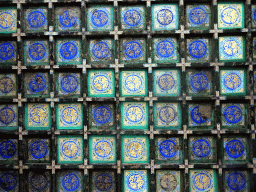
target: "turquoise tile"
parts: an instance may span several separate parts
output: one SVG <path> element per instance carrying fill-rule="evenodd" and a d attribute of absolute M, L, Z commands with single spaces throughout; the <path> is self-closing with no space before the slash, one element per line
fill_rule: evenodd
<path fill-rule="evenodd" d="M 55 53 L 57 65 L 77 65 L 81 64 L 82 60 L 81 52 L 82 48 L 81 40 L 80 39 L 76 39 L 70 38 L 72 39 L 57 39 L 56 44 L 55 42 L 56 53 Z"/>
<path fill-rule="evenodd" d="M 7 105 L 0 105 L 0 130 L 9 131 L 18 129 L 18 106 L 16 105 L 10 105 L 5 104 Z"/>
<path fill-rule="evenodd" d="M 14 41 L 1 41 L 0 44 L 0 62 L 1 66 L 16 65 L 17 57 L 17 43 Z"/>
<path fill-rule="evenodd" d="M 158 70 L 153 70 L 153 92 L 154 96 L 169 96 L 173 97 L 176 96 L 180 96 L 181 90 L 180 85 L 181 87 L 180 71 L 176 69 L 156 69 Z"/>
<path fill-rule="evenodd" d="M 0 190 L 4 192 L 19 192 L 19 175 L 18 171 L 2 171 L 4 170 L 0 171 Z"/>
<path fill-rule="evenodd" d="M 210 39 L 187 39 L 187 47 L 186 60 L 191 63 L 203 63 L 210 62 L 210 55 L 212 54 L 211 51 L 211 46 Z"/>
<path fill-rule="evenodd" d="M 3 74 L 0 74 L 0 98 L 12 98 L 17 97 L 18 87 L 17 82 L 17 78 L 16 74 L 12 73 L 7 73 Z"/>
<path fill-rule="evenodd" d="M 121 29 L 124 30 L 145 30 L 146 28 L 146 10 L 144 6 L 137 5 L 135 6 L 122 6 L 120 9 L 120 13 L 119 13 Z"/>
<path fill-rule="evenodd" d="M 164 192 L 168 191 L 177 192 L 181 192 L 182 190 L 181 179 L 181 175 L 180 171 L 168 170 L 157 170 L 156 173 L 156 191 L 159 192 Z"/>
<path fill-rule="evenodd" d="M 103 136 L 98 136 L 92 135 L 94 136 L 89 136 L 89 162 L 93 164 L 112 163 L 116 163 L 116 153 L 117 155 L 116 146 L 116 137 L 114 136 L 109 136 L 101 135 Z"/>
<path fill-rule="evenodd" d="M 228 36 L 224 37 L 219 37 L 219 59 L 220 61 L 229 62 L 240 62 L 245 61 L 245 45 L 244 38 L 241 36 Z"/>
<path fill-rule="evenodd" d="M 49 65 L 49 45 L 48 41 L 40 39 L 36 40 L 25 40 L 24 43 L 24 61 L 25 65 Z"/>
<path fill-rule="evenodd" d="M 121 102 L 121 129 L 135 129 L 139 130 L 140 129 L 144 129 L 144 130 L 148 129 L 148 118 L 149 120 L 148 113 L 149 109 L 148 108 L 148 103 L 146 102 Z"/>
<path fill-rule="evenodd" d="M 35 32 L 41 32 L 48 31 L 48 11 L 47 7 L 33 7 L 26 9 L 24 12 L 24 18 L 23 27 L 26 32 L 34 33 Z"/>
<path fill-rule="evenodd" d="M 57 129 L 73 129 L 71 130 L 78 129 L 82 129 L 83 127 L 83 108 L 82 104 L 78 103 L 66 103 L 64 104 L 58 104 L 56 110 L 56 119 Z"/>
<path fill-rule="evenodd" d="M 218 3 L 218 28 L 223 29 L 229 29 L 240 28 L 244 28 L 244 4 L 242 3 L 225 2 L 223 3 Z"/>
<path fill-rule="evenodd" d="M 182 113 L 180 103 L 162 102 L 158 102 L 154 103 L 154 128 L 157 129 L 179 129 L 181 128 L 182 118 Z"/>
<path fill-rule="evenodd" d="M 179 44 L 176 38 L 153 38 L 153 44 L 152 42 L 153 49 L 152 54 L 153 62 L 155 63 L 159 63 L 164 64 L 175 63 L 179 62 L 180 58 L 179 51 Z"/>
<path fill-rule="evenodd" d="M 67 7 L 62 6 L 64 7 L 56 7 L 55 10 L 55 31 L 60 32 L 65 32 L 63 31 L 72 32 L 76 32 L 81 30 L 81 8 L 77 6 L 71 6 Z"/>
<path fill-rule="evenodd" d="M 133 64 L 144 63 L 146 62 L 147 55 L 146 46 L 146 39 L 142 38 L 127 38 L 129 39 L 124 38 L 120 40 L 120 53 L 119 51 L 120 58 L 120 62 L 123 63 L 133 65 Z"/>
<path fill-rule="evenodd" d="M 151 11 L 152 17 L 152 21 L 151 19 L 152 25 L 152 30 L 174 30 L 179 28 L 179 16 L 178 5 L 176 4 L 154 4 L 156 5 L 152 5 Z"/>
<path fill-rule="evenodd" d="M 191 29 L 209 29 L 212 21 L 211 9 L 210 5 L 204 4 L 197 4 L 193 5 L 187 5 L 186 8 L 186 28 Z"/>
<path fill-rule="evenodd" d="M 62 192 L 68 192 L 72 191 L 76 192 L 80 192 L 84 191 L 84 188 L 83 175 L 82 171 L 78 170 L 62 170 L 64 171 L 59 171 L 57 174 L 57 179 L 56 177 L 57 182 L 56 183 L 56 187 L 57 191 Z"/>
<path fill-rule="evenodd" d="M 0 33 L 13 33 L 17 32 L 17 11 L 16 7 L 1 7 L 0 10 Z"/>
<path fill-rule="evenodd" d="M 88 8 L 87 9 L 87 30 L 90 31 L 109 31 L 113 30 L 114 26 L 114 11 L 113 6 L 101 5 L 94 5 Z"/>
<path fill-rule="evenodd" d="M 228 69 L 226 70 L 220 70 L 220 94 L 223 95 L 234 95 L 232 96 L 246 95 L 247 88 L 247 84 L 246 71 L 243 69 Z"/>
<path fill-rule="evenodd" d="M 133 191 L 142 192 L 148 192 L 150 191 L 149 188 L 150 183 L 148 174 L 147 170 L 124 170 L 123 175 L 123 192 L 135 192 Z"/>
<path fill-rule="evenodd" d="M 88 96 L 91 97 L 115 97 L 115 78 L 114 71 L 110 69 L 103 69 L 101 70 L 89 70 L 88 75 Z"/>

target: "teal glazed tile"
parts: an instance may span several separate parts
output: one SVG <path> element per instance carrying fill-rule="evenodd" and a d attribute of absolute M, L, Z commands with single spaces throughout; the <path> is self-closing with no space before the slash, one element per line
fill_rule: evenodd
<path fill-rule="evenodd" d="M 124 170 L 123 175 L 123 192 L 147 192 L 149 191 L 149 187 L 150 183 L 148 176 L 148 171 L 146 170 Z"/>
<path fill-rule="evenodd" d="M 61 73 L 57 73 L 55 80 L 56 85 L 55 89 L 56 91 L 56 95 L 62 97 L 80 97 L 81 95 L 82 90 L 81 89 L 81 74 L 79 73 L 63 73 L 59 72 Z"/>
<path fill-rule="evenodd" d="M 180 58 L 179 51 L 179 44 L 176 38 L 153 38 L 153 49 L 152 54 L 153 62 L 163 64 L 175 63 L 179 62 Z"/>
<path fill-rule="evenodd" d="M 217 181 L 217 177 L 216 170 L 206 169 L 194 169 L 189 171 L 189 191 L 194 192 L 204 191 L 207 192 L 217 192 L 218 190 L 217 185 L 218 187 Z"/>
<path fill-rule="evenodd" d="M 25 73 L 24 82 L 23 80 L 24 86 L 24 96 L 27 97 L 48 97 L 50 92 L 49 81 L 49 75 L 47 72 L 41 73 L 43 72 L 40 72 L 36 73 Z"/>
<path fill-rule="evenodd" d="M 115 128 L 115 106 L 113 103 L 109 103 L 103 102 L 105 103 L 93 103 L 89 105 L 89 118 L 88 116 L 89 124 L 89 129 L 92 130 L 104 130 L 102 129 L 109 130 L 114 130 Z"/>
<path fill-rule="evenodd" d="M 134 96 L 142 96 L 140 97 L 147 96 L 148 94 L 148 75 L 146 70 L 122 70 L 120 73 L 120 88 L 121 96 L 127 96 L 125 97 Z"/>
<path fill-rule="evenodd" d="M 77 65 L 81 64 L 82 61 L 81 52 L 82 47 L 80 39 L 74 39 L 70 38 L 72 39 L 57 39 L 56 44 L 55 42 L 56 52 L 56 59 L 57 65 Z"/>
<path fill-rule="evenodd" d="M 232 69 L 234 70 L 228 69 L 230 70 L 220 70 L 220 94 L 223 95 L 232 95 L 236 96 L 237 95 L 246 95 L 247 85 L 246 71 L 243 69 Z"/>
<path fill-rule="evenodd" d="M 90 63 L 95 64 L 107 64 L 105 65 L 113 64 L 115 59 L 115 44 L 113 39 L 91 39 L 90 41 L 89 39 L 88 50 L 88 56 Z"/>
<path fill-rule="evenodd" d="M 12 33 L 17 32 L 17 11 L 16 7 L 8 7 L 10 8 L 5 7 L 1 7 L 0 10 L 0 33 Z"/>
<path fill-rule="evenodd" d="M 129 163 L 129 164 L 133 163 L 137 164 L 144 163 L 149 163 L 149 138 L 146 136 L 141 136 L 135 135 L 137 136 L 127 135 L 123 135 L 121 141 L 121 159 L 122 163 Z"/>
<path fill-rule="evenodd" d="M 247 110 L 247 106 L 246 104 L 232 103 L 221 104 L 221 122 L 222 128 L 231 129 L 231 130 L 238 129 L 242 129 L 247 128 L 248 117 Z"/>
<path fill-rule="evenodd" d="M 84 143 L 83 137 L 81 136 L 71 135 L 73 136 L 63 135 L 62 135 L 57 137 L 57 159 L 58 163 L 63 164 L 80 164 L 84 162 L 83 141 Z"/>
<path fill-rule="evenodd" d="M 240 62 L 245 61 L 245 45 L 244 38 L 241 36 L 227 36 L 225 37 L 219 37 L 219 60 L 221 61 L 228 62 L 232 62 L 232 61 L 236 62 Z"/>
<path fill-rule="evenodd" d="M 48 12 L 47 7 L 37 7 L 39 8 L 34 7 L 33 8 L 29 8 L 24 11 L 24 28 L 26 32 L 30 32 L 31 33 L 48 31 Z"/>
<path fill-rule="evenodd" d="M 2 138 L 1 140 L 0 138 L 0 163 L 2 164 L 13 163 L 17 163 L 18 161 L 18 139 L 6 139 Z"/>
<path fill-rule="evenodd" d="M 25 40 L 24 43 L 24 61 L 25 65 L 49 65 L 49 45 L 47 40 L 42 40 L 38 39 L 40 40 Z"/>
<path fill-rule="evenodd" d="M 77 32 L 81 30 L 81 11 L 80 7 L 76 6 L 72 6 L 66 7 L 66 6 L 64 7 L 57 7 L 55 10 L 55 31 L 60 32 L 65 32 L 63 31 L 72 32 Z"/>
<path fill-rule="evenodd" d="M 92 174 L 90 181 L 90 187 L 91 185 L 90 191 L 95 192 L 102 192 L 100 191 L 109 192 L 116 192 L 116 176 L 114 171 L 104 170 L 102 171 L 93 171 Z"/>
<path fill-rule="evenodd" d="M 195 96 L 201 96 L 212 95 L 213 93 L 213 86 L 212 82 L 213 80 L 212 71 L 208 70 L 204 70 L 188 69 L 186 75 L 186 84 L 187 86 L 186 91 L 188 95 Z"/>
<path fill-rule="evenodd" d="M 27 104 L 26 102 L 25 107 L 25 120 L 24 118 L 25 125 L 25 129 L 28 130 L 50 130 L 51 128 L 51 115 L 50 104 L 40 103 L 31 103 Z"/>
<path fill-rule="evenodd" d="M 50 139 L 43 139 L 31 138 L 27 140 L 27 162 L 30 163 L 45 163 L 50 162 L 51 154 Z"/>
<path fill-rule="evenodd" d="M 45 171 L 33 170 L 34 171 L 29 171 L 28 176 L 28 191 L 31 192 L 37 191 L 44 192 L 50 192 L 51 188 L 51 175 L 49 171 Z"/>
<path fill-rule="evenodd" d="M 178 29 L 179 25 L 179 16 L 178 5 L 176 4 L 154 4 L 156 5 L 152 5 L 151 13 L 152 15 L 152 30 L 173 30 Z"/>
<path fill-rule="evenodd" d="M 165 138 L 161 137 L 157 137 L 155 140 L 156 149 L 155 150 L 155 155 L 156 163 L 180 163 L 183 161 L 183 157 L 182 140 L 179 138 L 175 137 Z"/>
<path fill-rule="evenodd" d="M 0 44 L 0 62 L 1 66 L 8 65 L 16 65 L 17 57 L 17 43 L 13 41 L 1 41 Z"/>
<path fill-rule="evenodd" d="M 107 6 L 105 5 L 95 6 L 96 5 L 92 6 L 87 9 L 87 30 L 90 31 L 109 31 L 113 30 L 114 26 L 114 10 L 112 6 Z"/>
<path fill-rule="evenodd" d="M 124 39 L 124 38 L 120 40 L 120 59 L 121 63 L 130 64 L 130 65 L 140 63 L 145 63 L 146 61 L 146 39 L 142 38 L 134 38 Z"/>
<path fill-rule="evenodd" d="M 88 96 L 91 97 L 114 97 L 115 95 L 115 78 L 114 71 L 110 69 L 106 69 L 102 70 L 89 70 L 88 75 Z"/>
<path fill-rule="evenodd" d="M 73 129 L 71 130 L 78 129 L 82 129 L 83 127 L 83 108 L 82 104 L 78 103 L 66 103 L 64 104 L 58 104 L 56 110 L 56 116 L 57 129 Z"/>
<path fill-rule="evenodd" d="M 0 191 L 5 192 L 19 192 L 19 175 L 18 171 L 0 171 Z"/>
<path fill-rule="evenodd" d="M 121 29 L 124 30 L 145 30 L 146 28 L 146 10 L 144 6 L 139 6 L 139 5 L 137 6 L 124 6 L 120 8 L 120 21 Z"/>
<path fill-rule="evenodd" d="M 249 192 L 250 190 L 250 176 L 248 172 L 248 171 L 235 170 L 235 169 L 233 170 L 225 170 L 224 173 L 224 179 L 223 183 L 225 191 L 226 192 L 233 192 L 237 191 L 242 192 Z"/>
<path fill-rule="evenodd" d="M 6 73 L 4 74 L 0 74 L 0 98 L 10 98 L 17 97 L 18 86 L 17 85 L 17 78 L 16 74 L 11 73 L 7 74 Z"/>
<path fill-rule="evenodd" d="M 227 164 L 233 163 L 231 164 L 247 163 L 249 159 L 248 155 L 249 155 L 248 147 L 248 143 L 247 138 L 243 137 L 239 136 L 241 137 L 224 137 L 223 140 L 223 149 L 222 162 L 226 164 L 229 163 Z"/>
<path fill-rule="evenodd" d="M 158 70 L 153 70 L 153 95 L 156 96 L 172 96 L 170 97 L 180 96 L 181 91 L 180 85 L 181 87 L 180 71 L 176 69 L 162 69 Z"/>
<path fill-rule="evenodd" d="M 10 105 L 0 105 L 0 130 L 9 131 L 13 130 L 17 130 L 18 128 L 18 106 L 16 105 L 12 105 L 8 104 Z"/>
<path fill-rule="evenodd" d="M 114 163 L 116 163 L 116 152 L 117 154 L 116 147 L 116 137 L 114 136 L 108 136 L 103 135 L 99 136 L 89 136 L 89 163 L 94 164 Z"/>
<path fill-rule="evenodd" d="M 84 189 L 83 175 L 82 171 L 78 170 L 66 170 L 64 171 L 59 171 L 57 174 L 57 191 L 66 192 L 71 192 L 69 191 L 78 192 L 82 192 Z"/>
<path fill-rule="evenodd" d="M 256 28 L 256 5 L 251 5 L 251 14 L 252 28 Z"/>
<path fill-rule="evenodd" d="M 181 175 L 180 171 L 168 170 L 157 170 L 156 173 L 156 191 L 159 192 L 164 192 L 168 191 L 177 192 L 181 192 L 182 190 L 181 179 Z"/>
<path fill-rule="evenodd" d="M 202 104 L 198 104 L 194 103 L 188 105 L 188 125 L 190 129 L 213 129 L 214 125 L 214 109 L 213 109 L 211 104 L 206 104 L 208 103 Z"/>
<path fill-rule="evenodd" d="M 182 118 L 182 113 L 180 103 L 175 103 L 161 102 L 157 102 L 155 103 L 154 104 L 154 128 L 157 129 L 179 129 L 181 128 Z"/>
<path fill-rule="evenodd" d="M 187 39 L 187 51 L 186 56 L 187 54 L 186 60 L 191 63 L 203 63 L 210 62 L 210 57 L 211 53 L 210 46 L 211 48 L 210 39 Z"/>
<path fill-rule="evenodd" d="M 186 28 L 191 29 L 209 29 L 211 24 L 211 6 L 206 4 L 197 4 L 195 5 L 187 5 L 186 8 Z"/>
<path fill-rule="evenodd" d="M 189 137 L 189 142 L 188 146 L 189 154 L 189 159 L 190 163 L 214 163 L 217 161 L 216 140 L 214 137 L 197 137 L 191 136 L 193 137 Z"/>
<path fill-rule="evenodd" d="M 218 28 L 223 29 L 229 29 L 240 28 L 244 28 L 244 4 L 242 3 L 218 3 Z"/>
<path fill-rule="evenodd" d="M 148 107 L 148 103 L 146 102 L 121 102 L 121 129 L 135 129 L 139 130 L 140 129 L 144 129 L 144 130 L 148 129 Z"/>

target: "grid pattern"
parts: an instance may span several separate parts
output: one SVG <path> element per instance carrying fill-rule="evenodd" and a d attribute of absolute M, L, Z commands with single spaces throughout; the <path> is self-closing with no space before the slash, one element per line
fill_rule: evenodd
<path fill-rule="evenodd" d="M 211 21 L 209 21 L 209 28 L 197 29 L 186 27 L 186 6 L 192 3 L 181 0 L 170 2 L 178 5 L 178 29 L 154 30 L 151 25 L 152 9 L 167 2 L 149 0 L 134 2 L 118 0 L 108 1 L 97 1 L 113 8 L 113 25 L 111 29 L 91 31 L 88 21 L 87 11 L 96 3 L 90 0 L 86 1 L 81 0 L 71 1 L 73 6 L 77 7 L 81 15 L 81 27 L 74 32 L 60 31 L 54 26 L 58 26 L 55 15 L 59 8 L 69 4 L 60 0 L 49 0 L 34 2 L 23 0 L 12 1 L 2 1 L 1 7 L 17 7 L 17 32 L 1 33 L 0 37 L 2 41 L 10 40 L 16 42 L 17 50 L 17 60 L 14 65 L 1 65 L 1 74 L 13 73 L 17 75 L 17 83 L 18 91 L 13 98 L 1 98 L 1 109 L 7 104 L 11 104 L 18 114 L 17 123 L 18 130 L 1 130 L 1 140 L 8 138 L 18 142 L 18 151 L 17 158 L 0 164 L 2 170 L 14 170 L 19 182 L 19 191 L 32 190 L 27 178 L 31 178 L 29 170 L 49 170 L 46 174 L 50 179 L 50 191 L 63 190 L 58 179 L 63 177 L 63 173 L 69 173 L 70 169 L 78 171 L 83 181 L 81 190 L 88 191 L 93 183 L 92 179 L 96 171 L 104 170 L 115 176 L 116 191 L 122 191 L 124 186 L 123 178 L 127 170 L 142 170 L 146 170 L 149 176 L 147 181 L 151 191 L 156 191 L 158 183 L 157 170 L 163 170 L 180 171 L 180 190 L 190 191 L 191 174 L 199 169 L 216 170 L 215 191 L 223 191 L 227 188 L 223 182 L 226 178 L 226 170 L 238 170 L 246 172 L 251 176 L 246 179 L 248 191 L 255 189 L 255 183 L 256 163 L 254 115 L 254 94 L 254 42 L 255 30 L 252 19 L 252 12 L 253 6 L 250 0 L 242 2 L 244 6 L 244 26 L 236 29 L 232 28 L 218 28 L 218 1 L 196 1 L 194 3 L 207 4 L 211 13 Z M 149 147 L 149 160 L 136 164 L 125 164 L 121 157 L 123 147 L 122 138 L 127 135 L 140 136 L 148 139 Z M 91 143 L 90 139 L 92 135 L 102 136 L 106 135 L 115 140 L 117 161 L 108 164 L 94 163 L 89 163 Z M 131 130 L 122 128 L 122 104 L 129 102 L 148 103 L 148 119 L 146 128 Z M 158 69 L 179 70 L 181 85 L 178 89 L 182 93 L 169 97 L 161 94 L 156 96 L 153 88 L 154 74 Z M 180 104 L 181 117 L 180 121 L 181 129 L 158 129 L 155 123 L 155 106 L 157 102 L 171 102 Z M 50 125 L 48 130 L 41 130 L 25 129 L 24 117 L 27 109 L 26 104 L 49 103 L 49 119 Z M 123 93 L 121 80 L 122 70 L 127 68 L 133 72 L 135 68 L 145 72 L 147 92 L 143 95 L 133 96 Z M 170 36 L 177 39 L 179 57 L 178 61 L 164 63 L 153 61 L 153 48 L 155 38 L 165 38 Z M 113 72 L 115 92 L 106 96 L 94 95 L 90 96 L 89 89 L 89 74 L 100 69 Z M 125 7 L 135 5 L 145 7 L 146 24 L 141 29 L 131 30 L 121 29 L 119 10 L 121 6 Z M 242 36 L 244 43 L 244 59 L 219 60 L 219 50 L 220 38 L 229 36 Z M 58 163 L 58 139 L 65 141 L 67 135 L 81 141 L 82 159 L 79 159 L 79 163 Z M 49 44 L 49 59 L 45 65 L 26 65 L 25 43 L 31 41 L 37 41 L 38 37 Z M 74 125 L 79 129 L 60 129 L 57 122 L 59 109 L 63 103 L 68 104 L 80 105 L 82 114 L 81 119 L 82 125 Z M 221 73 L 225 70 L 242 70 L 246 77 L 243 81 L 246 85 L 242 94 L 225 94 L 221 89 Z M 182 150 L 181 158 L 172 162 L 157 161 L 157 139 L 170 137 L 180 140 L 179 146 Z M 212 159 L 201 162 L 191 158 L 189 146 L 194 137 L 207 138 L 211 142 L 215 143 L 216 156 Z M 93 128 L 90 118 L 90 108 L 100 103 L 111 105 L 114 115 L 113 124 L 105 129 Z M 212 85 L 208 93 L 204 94 L 191 93 L 187 81 L 187 76 L 195 70 L 210 70 Z M 40 7 L 47 11 L 48 21 L 48 26 L 45 30 L 33 32 L 25 29 L 25 12 L 30 7 Z M 80 43 L 80 60 L 74 61 L 69 64 L 58 63 L 57 49 L 59 40 L 62 44 L 65 39 L 70 39 Z M 212 51 L 208 58 L 195 62 L 189 59 L 187 47 L 188 40 L 193 38 L 204 39 L 210 39 L 209 47 Z M 125 59 L 120 51 L 126 38 L 143 40 L 146 51 L 143 59 L 133 62 Z M 229 137 L 240 138 L 239 142 L 243 142 L 247 149 L 246 159 L 236 163 L 229 159 L 225 159 L 223 150 L 223 143 L 230 141 Z M 80 76 L 80 92 L 75 95 L 63 95 L 56 90 L 58 85 L 58 77 L 68 72 L 73 72 Z M 113 57 L 103 62 L 99 61 L 93 61 L 90 56 L 90 41 L 96 39 L 108 39 L 113 49 Z M 238 103 L 244 107 L 244 113 L 245 123 L 234 129 L 230 128 L 230 124 L 224 122 L 222 118 L 222 112 L 229 103 Z M 47 76 L 49 90 L 38 98 L 25 91 L 28 83 L 25 78 L 36 72 Z M 36 138 L 44 141 L 50 148 L 49 154 L 36 165 L 27 153 L 27 143 Z M 210 121 L 199 125 L 190 125 L 191 118 L 187 113 L 200 102 L 199 111 L 209 117 Z"/>

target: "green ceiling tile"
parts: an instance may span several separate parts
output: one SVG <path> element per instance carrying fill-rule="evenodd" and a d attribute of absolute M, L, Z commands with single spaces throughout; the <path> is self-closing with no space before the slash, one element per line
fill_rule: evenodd
<path fill-rule="evenodd" d="M 49 65 L 49 45 L 48 41 L 41 39 L 42 40 L 39 39 L 35 40 L 25 40 L 24 43 L 24 64 L 27 65 Z"/>
<path fill-rule="evenodd" d="M 146 11 L 145 6 L 135 5 L 137 6 L 122 6 L 120 9 L 119 13 L 120 21 L 120 25 L 122 30 L 145 30 L 146 28 Z"/>
<path fill-rule="evenodd" d="M 107 135 L 97 136 L 94 135 L 89 137 L 89 162 L 93 164 L 113 163 L 116 163 L 116 137 L 114 136 L 105 136 Z"/>
<path fill-rule="evenodd" d="M 82 104 L 78 103 L 66 103 L 64 104 L 58 104 L 56 110 L 56 115 L 57 129 L 73 129 L 71 130 L 78 129 L 82 129 L 83 127 L 83 109 Z"/>
<path fill-rule="evenodd" d="M 167 138 L 161 137 L 157 137 L 155 140 L 156 149 L 155 151 L 156 163 L 176 163 L 181 163 L 183 160 L 183 153 L 182 140 L 181 138 L 173 137 Z"/>
<path fill-rule="evenodd" d="M 180 58 L 179 48 L 179 44 L 176 38 L 153 38 L 152 45 L 153 49 L 152 54 L 153 62 L 164 64 L 175 63 L 179 62 Z"/>
<path fill-rule="evenodd" d="M 217 159 L 217 154 L 216 139 L 213 137 L 199 136 L 201 137 L 196 136 L 192 136 L 190 137 L 189 138 L 189 143 L 188 148 L 189 152 L 189 159 L 190 163 L 216 163 Z"/>
<path fill-rule="evenodd" d="M 208 29 L 210 28 L 212 19 L 211 6 L 207 4 L 196 4 L 192 5 L 187 5 L 186 8 L 186 28 L 191 29 Z"/>
<path fill-rule="evenodd" d="M 244 37 L 240 36 L 227 36 L 223 37 L 219 37 L 219 59 L 220 61 L 229 62 L 241 62 L 245 61 L 245 46 Z"/>
<path fill-rule="evenodd" d="M 146 102 L 122 102 L 121 105 L 121 129 L 138 129 L 136 130 L 143 129 L 148 129 L 148 103 Z"/>
<path fill-rule="evenodd" d="M 125 97 L 132 96 L 141 96 L 139 97 L 147 96 L 148 94 L 148 75 L 146 70 L 122 70 L 120 73 L 120 90 L 121 96 L 127 96 Z"/>
<path fill-rule="evenodd" d="M 231 95 L 233 96 L 246 95 L 247 88 L 247 84 L 246 71 L 243 69 L 229 69 L 227 70 L 220 70 L 220 94 L 223 95 Z"/>
<path fill-rule="evenodd" d="M 232 169 L 230 170 L 225 170 L 224 173 L 224 178 L 223 183 L 225 191 L 226 192 L 238 191 L 243 192 L 249 192 L 250 190 L 250 175 L 248 171 L 244 171 Z"/>
<path fill-rule="evenodd" d="M 1 41 L 0 44 L 0 62 L 1 66 L 16 65 L 17 57 L 17 43 L 14 41 Z M 1 15 L 0 17 L 1 19 Z"/>
<path fill-rule="evenodd" d="M 29 163 L 45 163 L 50 162 L 51 158 L 51 152 L 50 139 L 28 138 L 26 141 L 27 148 L 26 153 L 26 161 Z"/>
<path fill-rule="evenodd" d="M 156 173 L 156 191 L 159 192 L 164 192 L 169 191 L 176 192 L 180 192 L 182 191 L 181 178 L 182 180 L 180 171 L 168 170 L 157 170 Z"/>
<path fill-rule="evenodd" d="M 158 70 L 154 70 L 153 73 L 153 92 L 154 96 L 172 96 L 172 97 L 176 96 L 180 96 L 181 90 L 180 84 L 181 84 L 180 74 L 180 70 L 176 69 L 160 69 Z"/>
<path fill-rule="evenodd" d="M 106 69 L 102 70 L 90 70 L 88 73 L 88 96 L 91 97 L 114 97 L 115 95 L 115 80 L 114 71 L 110 69 Z"/>
<path fill-rule="evenodd" d="M 121 148 L 121 159 L 122 163 L 128 164 L 127 163 L 131 164 L 149 163 L 149 139 L 147 136 L 131 135 L 123 135 L 121 141 L 122 141 Z"/>
<path fill-rule="evenodd" d="M 135 191 L 140 192 L 148 192 L 149 190 L 149 185 L 150 183 L 148 174 L 147 170 L 124 170 L 123 173 L 123 192 L 131 192 Z"/>
<path fill-rule="evenodd" d="M 244 28 L 244 5 L 245 4 L 241 3 L 225 2 L 223 3 L 218 3 L 218 28 L 223 29 L 229 29 L 240 28 Z"/>
<path fill-rule="evenodd" d="M 153 4 L 151 11 L 152 17 L 152 30 L 174 30 L 179 28 L 179 16 L 178 5 L 176 4 L 155 4 L 154 6 Z"/>
<path fill-rule="evenodd" d="M 223 145 L 222 152 L 223 150 L 222 158 L 222 162 L 225 164 L 238 164 L 247 163 L 249 158 L 248 155 L 249 155 L 248 142 L 247 138 L 239 136 L 240 137 L 230 136 L 231 137 L 225 136 L 227 137 L 223 137 Z"/>
<path fill-rule="evenodd" d="M 16 7 L 1 7 L 0 10 L 0 34 L 3 33 L 12 33 L 17 32 L 17 11 Z"/>
<path fill-rule="evenodd" d="M 189 171 L 189 188 L 191 192 L 203 191 L 212 192 L 217 192 L 218 190 L 217 183 L 218 185 L 217 179 L 217 175 L 215 170 L 207 169 L 194 169 Z"/>
<path fill-rule="evenodd" d="M 64 135 L 62 135 L 57 137 L 57 157 L 58 163 L 62 164 L 66 163 L 71 164 L 80 164 L 84 162 L 83 142 L 83 137 L 79 135 L 79 136 L 74 135 L 70 136 Z"/>
<path fill-rule="evenodd" d="M 179 129 L 181 128 L 182 120 L 182 115 L 180 103 L 159 102 L 158 102 L 154 103 L 154 128 L 157 129 Z"/>
<path fill-rule="evenodd" d="M 25 104 L 25 117 L 24 115 L 25 129 L 28 130 L 50 130 L 51 128 L 51 115 L 50 104 L 36 103 L 28 103 L 30 104 Z"/>

